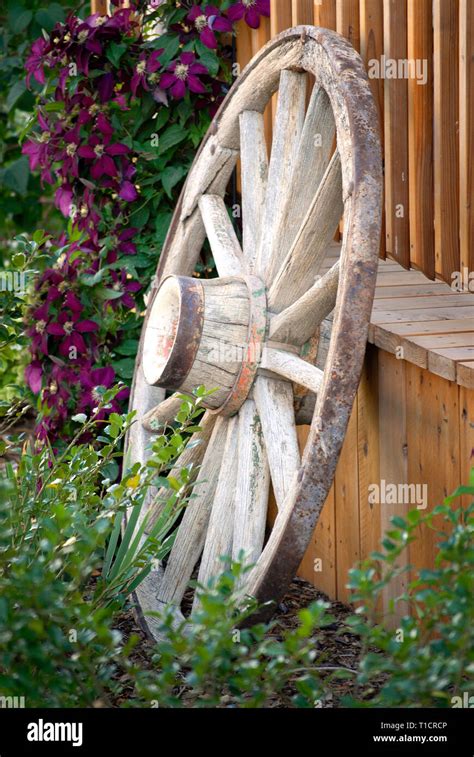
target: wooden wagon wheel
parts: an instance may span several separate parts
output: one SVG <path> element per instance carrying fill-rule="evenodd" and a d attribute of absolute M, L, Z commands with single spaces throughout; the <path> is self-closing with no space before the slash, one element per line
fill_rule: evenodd
<path fill-rule="evenodd" d="M 199 580 L 205 582 L 222 567 L 219 555 L 238 555 L 242 548 L 254 566 L 242 590 L 264 601 L 279 600 L 294 575 L 309 542 L 334 474 L 361 372 L 376 275 L 381 213 L 381 162 L 377 114 L 361 59 L 345 39 L 331 31 L 312 27 L 299 27 L 286 31 L 268 43 L 248 65 L 227 96 L 199 150 L 178 203 L 160 261 L 147 311 L 132 392 L 132 406 L 139 416 L 128 441 L 131 460 L 144 460 L 150 437 L 150 418 L 173 418 L 177 400 L 165 397 L 164 388 L 190 390 L 199 384 L 216 389 L 202 422 L 201 443 L 186 449 L 179 463 L 200 465 L 195 495 L 186 509 L 166 565 L 153 570 L 136 594 L 144 627 L 156 636 L 156 622 L 146 612 L 173 605 L 179 619 L 181 598 L 200 559 Z M 298 447 L 293 399 L 293 386 L 300 385 L 317 394 L 311 428 L 302 460 Z M 243 240 L 241 247 L 222 199 L 237 158 L 241 157 Z M 324 371 L 303 360 L 298 353 L 333 309 L 333 328 Z M 219 278 L 203 281 L 192 276 L 206 234 L 209 239 Z M 317 274 L 342 216 L 344 229 L 340 258 L 321 277 Z M 270 160 L 265 145 L 263 111 L 270 98 L 279 89 Z M 266 542 L 265 532 L 270 482 L 279 512 Z M 307 72 L 316 80 L 306 108 Z"/>

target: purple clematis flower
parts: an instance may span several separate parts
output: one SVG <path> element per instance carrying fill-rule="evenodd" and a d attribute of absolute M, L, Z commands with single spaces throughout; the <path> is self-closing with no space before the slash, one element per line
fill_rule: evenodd
<path fill-rule="evenodd" d="M 79 147 L 78 151 L 78 155 L 83 158 L 93 161 L 90 171 L 91 178 L 95 180 L 99 179 L 104 174 L 111 177 L 115 177 L 118 172 L 117 167 L 112 157 L 124 155 L 130 152 L 130 148 L 122 143 L 110 143 L 111 134 L 107 133 L 102 137 L 93 134 L 86 145 Z"/>
<path fill-rule="evenodd" d="M 79 401 L 79 408 L 82 412 L 87 409 L 93 409 L 102 402 L 102 395 L 97 390 L 98 386 L 109 390 L 116 383 L 115 370 L 110 366 L 92 369 L 89 365 L 80 372 L 79 377 L 83 391 Z M 128 387 L 124 387 L 110 403 L 111 407 L 103 409 L 96 414 L 95 418 L 99 420 L 104 418 L 112 412 L 120 412 L 120 407 L 119 402 L 127 399 L 129 395 L 129 391 Z"/>
<path fill-rule="evenodd" d="M 36 308 L 32 311 L 32 316 L 33 324 L 26 332 L 30 338 L 33 351 L 36 353 L 40 352 L 47 356 L 48 352 L 48 336 L 47 329 L 50 316 L 48 309 L 49 303 L 44 302 L 40 307 Z"/>
<path fill-rule="evenodd" d="M 45 56 L 50 49 L 50 43 L 42 37 L 39 37 L 32 45 L 31 52 L 26 61 L 25 66 L 27 72 L 26 83 L 29 88 L 32 75 L 39 84 L 44 84 L 46 79 L 43 68 L 45 61 Z"/>
<path fill-rule="evenodd" d="M 158 57 L 163 53 L 163 49 L 153 51 L 149 56 L 144 52 L 140 54 L 139 59 L 130 83 L 132 93 L 135 97 L 140 86 L 144 88 L 142 89 L 148 90 L 147 75 L 155 74 L 159 69 L 161 65 Z"/>
<path fill-rule="evenodd" d="M 199 35 L 201 42 L 208 48 L 213 49 L 217 49 L 217 40 L 214 31 L 223 32 L 228 32 L 232 31 L 232 23 L 227 19 L 220 15 L 220 10 L 216 7 L 211 5 L 204 8 L 200 5 L 193 7 L 187 18 L 194 26 Z"/>
<path fill-rule="evenodd" d="M 51 322 L 46 329 L 48 334 L 63 338 L 59 346 L 59 354 L 69 358 L 71 346 L 75 348 L 80 355 L 86 352 L 86 345 L 82 334 L 96 331 L 99 327 L 96 322 L 89 320 L 80 320 L 80 312 L 76 311 L 69 313 L 62 311 L 59 314 L 56 322 Z"/>
<path fill-rule="evenodd" d="M 194 93 L 202 93 L 206 91 L 206 88 L 197 75 L 208 74 L 208 69 L 203 64 L 196 62 L 195 55 L 190 52 L 185 52 L 180 55 L 178 60 L 172 62 L 165 73 L 161 77 L 160 82 L 160 86 L 165 89 L 169 89 L 174 98 L 182 98 L 186 93 L 187 88 Z"/>
<path fill-rule="evenodd" d="M 119 304 L 131 309 L 135 308 L 136 304 L 131 294 L 137 292 L 142 288 L 139 282 L 129 279 L 128 276 L 127 271 L 122 269 L 121 271 L 110 271 L 111 277 L 114 283 L 111 288 L 116 292 L 120 292 L 121 296 L 110 300 L 108 303 L 114 310 Z"/>
<path fill-rule="evenodd" d="M 270 16 L 270 0 L 241 0 L 241 1 L 230 7 L 227 12 L 228 17 L 233 23 L 244 18 L 246 23 L 252 28 L 258 28 L 260 24 L 260 16 Z"/>

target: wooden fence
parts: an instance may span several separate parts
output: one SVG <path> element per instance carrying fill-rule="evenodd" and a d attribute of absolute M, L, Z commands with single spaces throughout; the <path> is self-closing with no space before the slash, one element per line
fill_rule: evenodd
<path fill-rule="evenodd" d="M 271 0 L 271 16 L 256 31 L 240 24 L 237 47 L 239 63 L 243 66 L 264 43 L 284 29 L 300 24 L 312 24 L 333 29 L 346 36 L 361 54 L 368 69 L 372 89 L 379 111 L 385 159 L 385 218 L 381 254 L 394 258 L 405 267 L 419 268 L 430 278 L 441 278 L 451 283 L 451 273 L 467 269 L 474 272 L 474 216 L 473 212 L 474 174 L 474 2 L 470 0 L 313 0 Z"/>

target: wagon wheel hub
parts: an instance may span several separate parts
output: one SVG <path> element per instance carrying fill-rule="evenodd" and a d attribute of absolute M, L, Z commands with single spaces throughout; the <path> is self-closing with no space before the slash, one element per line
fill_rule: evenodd
<path fill-rule="evenodd" d="M 144 339 L 143 368 L 148 384 L 191 393 L 204 374 L 208 375 L 211 383 L 205 387 L 213 392 L 204 402 L 205 406 L 217 412 L 230 416 L 238 411 L 249 394 L 261 359 L 267 326 L 266 292 L 264 282 L 255 275 L 227 277 L 213 280 L 201 280 L 191 277 L 171 275 L 162 282 L 153 301 Z"/>

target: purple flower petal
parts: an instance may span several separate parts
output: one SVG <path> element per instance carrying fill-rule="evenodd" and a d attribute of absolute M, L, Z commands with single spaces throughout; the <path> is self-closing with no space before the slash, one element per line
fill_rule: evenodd
<path fill-rule="evenodd" d="M 99 78 L 97 81 L 97 87 L 101 101 L 105 102 L 111 99 L 113 93 L 114 85 L 114 78 L 111 73 L 107 73 Z"/>
<path fill-rule="evenodd" d="M 175 79 L 175 82 L 171 88 L 171 93 L 174 97 L 178 99 L 183 98 L 186 92 L 186 87 L 184 81 L 179 79 Z"/>
<path fill-rule="evenodd" d="M 51 322 L 46 328 L 47 333 L 48 333 L 55 336 L 64 336 L 65 332 L 63 326 L 60 324 L 55 322 Z"/>
<path fill-rule="evenodd" d="M 245 14 L 245 21 L 250 27 L 255 29 L 259 27 L 260 23 L 260 15 L 257 9 L 251 6 L 247 10 Z"/>
<path fill-rule="evenodd" d="M 124 200 L 130 202 L 135 201 L 138 197 L 138 193 L 135 187 L 132 183 L 128 181 L 124 181 L 121 186 L 119 193 L 119 197 Z"/>
<path fill-rule="evenodd" d="M 208 68 L 204 65 L 200 63 L 197 62 L 190 65 L 189 69 L 189 73 L 194 74 L 207 74 L 208 72 Z"/>
<path fill-rule="evenodd" d="M 38 394 L 41 390 L 43 369 L 40 361 L 34 361 L 28 365 L 25 370 L 25 378 L 31 390 L 34 394 Z"/>
<path fill-rule="evenodd" d="M 213 32 L 209 27 L 205 27 L 200 34 L 200 38 L 203 44 L 210 49 L 217 49 L 217 41 L 215 36 Z"/>
<path fill-rule="evenodd" d="M 176 81 L 176 77 L 171 73 L 165 73 L 161 76 L 160 81 L 160 86 L 165 89 L 166 89 L 172 86 Z"/>
<path fill-rule="evenodd" d="M 230 7 L 227 12 L 227 17 L 233 22 L 239 21 L 244 17 L 245 11 L 245 7 L 242 2 Z"/>
<path fill-rule="evenodd" d="M 95 322 L 91 320 L 83 320 L 75 323 L 75 330 L 76 330 L 82 333 L 90 332 L 95 331 L 99 328 L 99 325 Z"/>
<path fill-rule="evenodd" d="M 80 147 L 77 151 L 78 155 L 81 157 L 88 159 L 94 159 L 97 157 L 95 152 L 94 152 L 93 148 L 87 145 L 85 145 Z"/>
<path fill-rule="evenodd" d="M 196 77 L 190 74 L 187 79 L 189 88 L 192 92 L 197 93 L 202 93 L 206 92 L 206 88 L 200 80 Z"/>
<path fill-rule="evenodd" d="M 128 146 L 122 143 L 116 143 L 109 145 L 106 149 L 108 155 L 114 156 L 127 154 L 131 150 Z"/>

